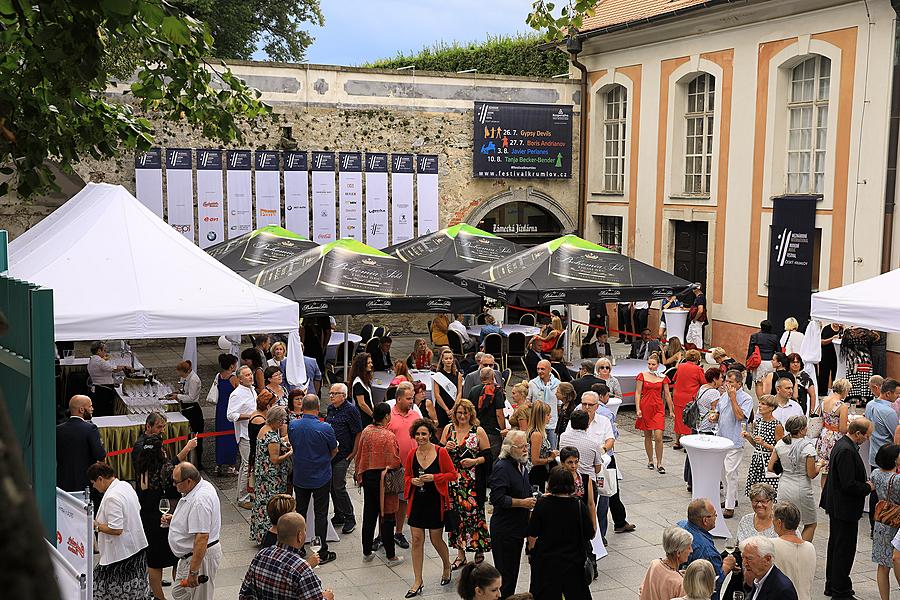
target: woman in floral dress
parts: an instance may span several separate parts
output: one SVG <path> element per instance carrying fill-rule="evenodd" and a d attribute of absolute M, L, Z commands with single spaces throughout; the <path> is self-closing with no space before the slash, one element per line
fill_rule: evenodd
<path fill-rule="evenodd" d="M 286 419 L 286 412 L 283 407 L 275 405 L 268 409 L 265 424 L 260 431 L 257 440 L 254 469 L 255 481 L 255 493 L 252 506 L 250 529 L 250 537 L 256 544 L 261 544 L 271 525 L 267 511 L 267 505 L 272 496 L 289 491 L 288 468 L 292 458 L 292 449 L 285 450 L 282 445 L 281 429 Z"/>
<path fill-rule="evenodd" d="M 752 431 L 743 432 L 743 437 L 753 445 L 754 449 L 748 473 L 745 493 L 749 498 L 752 485 L 759 482 L 765 482 L 772 486 L 777 492 L 778 478 L 766 478 L 765 474 L 768 469 L 769 458 L 777 441 L 784 437 L 784 430 L 782 424 L 772 415 L 778 403 L 773 395 L 763 395 L 759 400 L 759 417 L 754 421 Z"/>
<path fill-rule="evenodd" d="M 822 401 L 822 412 L 823 426 L 816 444 L 818 460 L 824 464 L 821 470 L 820 485 L 824 489 L 827 479 L 830 456 L 836 442 L 847 433 L 848 424 L 849 404 L 845 401 L 851 390 L 851 382 L 846 379 L 838 379 L 832 383 L 832 393 Z"/>
<path fill-rule="evenodd" d="M 491 463 L 490 443 L 484 429 L 479 426 L 474 406 L 468 399 L 460 399 L 454 404 L 450 422 L 443 430 L 441 440 L 449 454 L 459 474 L 458 478 L 448 485 L 452 506 L 459 516 L 459 525 L 457 529 L 449 532 L 449 544 L 458 549 L 458 555 L 450 568 L 456 570 L 467 564 L 466 551 L 475 552 L 475 564 L 481 563 L 484 559 L 484 553 L 492 550 L 484 508 L 486 496 L 486 469 Z"/>

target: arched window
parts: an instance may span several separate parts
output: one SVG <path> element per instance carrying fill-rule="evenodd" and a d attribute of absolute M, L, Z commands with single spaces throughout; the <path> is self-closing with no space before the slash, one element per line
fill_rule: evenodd
<path fill-rule="evenodd" d="M 684 168 L 684 190 L 685 194 L 709 195 L 710 190 L 713 143 L 715 97 L 715 78 L 710 74 L 705 73 L 699 75 L 689 82 L 687 88 L 687 100 L 685 132 L 686 142 Z"/>
<path fill-rule="evenodd" d="M 828 100 L 830 88 L 830 59 L 822 56 L 815 56 L 804 61 L 792 69 L 789 104 L 788 137 L 787 194 L 822 194 L 824 189 L 828 110 Z"/>
<path fill-rule="evenodd" d="M 627 91 L 622 85 L 615 85 L 604 94 L 603 133 L 603 163 L 604 167 L 603 188 L 604 192 L 623 193 L 624 189 L 625 155 L 627 108 Z"/>

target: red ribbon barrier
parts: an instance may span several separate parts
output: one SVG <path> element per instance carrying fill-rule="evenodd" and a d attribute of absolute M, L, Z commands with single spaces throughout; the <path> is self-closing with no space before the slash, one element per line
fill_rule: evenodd
<path fill-rule="evenodd" d="M 199 438 L 215 437 L 225 435 L 234 435 L 234 430 L 229 430 L 225 431 L 207 432 L 198 434 L 194 437 Z M 180 436 L 163 440 L 164 445 L 182 441 L 187 441 L 190 436 Z M 115 456 L 132 452 L 133 448 L 127 448 L 125 449 L 112 451 L 107 453 L 107 457 Z"/>

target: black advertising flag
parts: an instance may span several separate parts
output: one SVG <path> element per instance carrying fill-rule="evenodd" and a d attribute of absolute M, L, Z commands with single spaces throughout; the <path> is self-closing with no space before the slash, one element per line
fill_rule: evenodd
<path fill-rule="evenodd" d="M 781 331 L 785 318 L 794 316 L 803 328 L 809 317 L 812 287 L 813 243 L 815 232 L 815 213 L 818 196 L 784 196 L 774 198 L 770 243 L 770 251 L 768 285 L 768 318 L 776 331 Z"/>

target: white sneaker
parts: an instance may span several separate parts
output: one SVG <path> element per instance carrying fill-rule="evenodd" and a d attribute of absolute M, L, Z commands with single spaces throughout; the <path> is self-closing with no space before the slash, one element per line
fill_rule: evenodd
<path fill-rule="evenodd" d="M 401 564 L 405 561 L 405 557 L 398 555 L 393 558 L 386 558 L 385 560 L 386 564 L 390 567 L 395 567 Z"/>
<path fill-rule="evenodd" d="M 363 553 L 363 558 L 364 562 L 368 563 L 372 561 L 375 557 L 375 553 L 373 552 L 367 555 Z"/>

